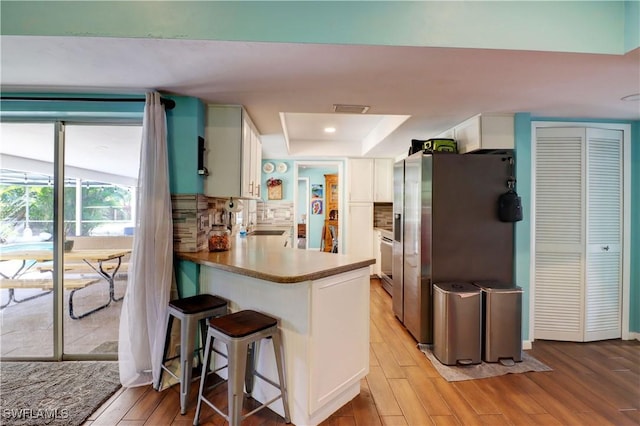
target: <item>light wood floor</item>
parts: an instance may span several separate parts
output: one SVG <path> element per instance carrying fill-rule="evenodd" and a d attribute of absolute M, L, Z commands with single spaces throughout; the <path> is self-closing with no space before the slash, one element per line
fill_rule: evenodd
<path fill-rule="evenodd" d="M 371 280 L 371 320 L 370 373 L 361 383 L 361 393 L 324 422 L 323 426 L 435 425 L 640 425 L 640 342 L 618 340 L 587 343 L 536 341 L 529 353 L 552 368 L 551 372 L 511 374 L 494 378 L 450 383 L 441 378 L 428 360 L 416 347 L 415 342 L 393 315 L 391 309 L 391 299 L 383 290 L 378 280 Z M 194 382 L 191 407 L 183 417 L 179 413 L 179 395 L 175 386 L 160 393 L 149 387 L 121 389 L 92 416 L 85 425 L 95 426 L 102 425 L 191 425 L 194 418 L 196 386 Z M 282 418 L 267 410 L 263 410 L 243 423 L 249 425 L 283 425 Z M 201 425 L 224 425 L 224 421 L 207 408 L 201 416 Z"/>

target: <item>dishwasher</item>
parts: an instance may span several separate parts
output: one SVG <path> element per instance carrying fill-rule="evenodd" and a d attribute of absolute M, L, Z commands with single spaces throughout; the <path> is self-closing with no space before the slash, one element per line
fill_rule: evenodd
<path fill-rule="evenodd" d="M 381 279 L 383 288 L 392 296 L 393 279 L 392 278 L 392 267 L 393 245 L 393 239 L 381 234 L 380 243 L 381 265 Z"/>

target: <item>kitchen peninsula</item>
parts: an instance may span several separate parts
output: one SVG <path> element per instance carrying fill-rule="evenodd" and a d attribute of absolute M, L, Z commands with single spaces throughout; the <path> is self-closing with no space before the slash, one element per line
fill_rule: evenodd
<path fill-rule="evenodd" d="M 283 246 L 281 238 L 269 236 L 250 236 L 235 238 L 229 251 L 217 252 L 178 253 L 178 258 L 202 265 L 200 276 L 200 290 L 204 293 L 216 294 L 229 300 L 232 312 L 242 309 L 255 309 L 279 318 L 283 336 L 289 403 L 292 423 L 298 426 L 318 424 L 359 393 L 361 380 L 369 371 L 369 266 L 376 260 L 353 256 L 287 248 Z M 262 342 L 257 359 L 257 369 L 271 379 L 277 381 L 271 340 Z M 258 379 L 252 395 L 257 401 L 266 401 L 278 392 Z M 278 400 L 269 407 L 274 411 L 283 416 L 282 403 Z"/>

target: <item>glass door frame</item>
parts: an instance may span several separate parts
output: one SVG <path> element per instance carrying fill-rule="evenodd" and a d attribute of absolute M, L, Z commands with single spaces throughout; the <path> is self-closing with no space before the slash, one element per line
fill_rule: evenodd
<path fill-rule="evenodd" d="M 64 238 L 65 234 L 64 223 L 65 162 L 65 126 L 70 125 L 142 125 L 142 119 L 105 119 L 95 118 L 64 120 L 53 117 L 49 119 L 30 119 L 26 117 L 14 118 L 0 117 L 0 121 L 10 123 L 52 123 L 54 127 L 53 141 L 54 145 L 53 172 L 53 185 L 54 189 L 53 206 L 53 295 L 52 341 L 53 349 L 51 356 L 13 356 L 1 357 L 2 361 L 52 361 L 75 360 L 117 360 L 117 354 L 109 354 L 79 353 L 69 354 L 64 352 L 64 293 L 63 289 L 64 271 Z"/>

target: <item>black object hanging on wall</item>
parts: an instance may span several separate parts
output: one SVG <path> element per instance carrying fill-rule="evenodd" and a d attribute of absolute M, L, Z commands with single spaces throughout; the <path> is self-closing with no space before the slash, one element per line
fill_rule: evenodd
<path fill-rule="evenodd" d="M 499 196 L 498 203 L 498 216 L 501 222 L 515 222 L 523 220 L 523 216 L 521 198 L 515 191 L 515 184 L 516 180 L 514 176 L 513 169 L 514 162 L 513 157 L 508 157 L 502 160 L 509 162 L 509 176 L 507 180 L 507 191 Z"/>
<path fill-rule="evenodd" d="M 198 148 L 197 161 L 198 173 L 199 175 L 208 176 L 209 174 L 208 169 L 204 165 L 204 153 L 206 149 L 205 146 L 205 138 L 198 136 Z"/>

